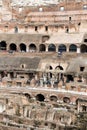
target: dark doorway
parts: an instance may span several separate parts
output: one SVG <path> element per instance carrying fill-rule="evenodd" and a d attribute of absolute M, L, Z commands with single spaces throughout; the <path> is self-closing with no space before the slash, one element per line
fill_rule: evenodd
<path fill-rule="evenodd" d="M 37 95 L 36 96 L 36 100 L 43 102 L 45 98 L 44 96 L 45 95 L 39 94 Z"/>
<path fill-rule="evenodd" d="M 52 52 L 57 50 L 56 49 L 56 48 L 54 44 L 50 44 L 48 47 L 48 51 Z"/>

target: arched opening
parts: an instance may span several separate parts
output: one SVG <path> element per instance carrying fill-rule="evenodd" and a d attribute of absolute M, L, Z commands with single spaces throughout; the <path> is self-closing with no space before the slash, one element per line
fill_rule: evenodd
<path fill-rule="evenodd" d="M 31 99 L 31 98 L 30 94 L 26 93 L 24 94 L 25 96 L 28 100 Z"/>
<path fill-rule="evenodd" d="M 53 69 L 52 66 L 48 65 L 46 69 L 47 69 L 48 73 L 47 72 L 48 78 L 48 79 L 52 78 L 52 75 L 51 70 Z"/>
<path fill-rule="evenodd" d="M 76 103 L 77 106 L 79 102 L 79 98 L 77 98 L 75 103 Z"/>
<path fill-rule="evenodd" d="M 63 100 L 64 103 L 70 103 L 70 98 L 68 97 L 64 97 Z"/>
<path fill-rule="evenodd" d="M 58 66 L 54 69 L 59 70 L 63 70 L 63 67 L 59 65 L 60 66 Z"/>
<path fill-rule="evenodd" d="M 74 81 L 74 79 L 72 75 L 67 75 L 67 82 L 66 80 L 67 83 L 71 81 Z"/>
<path fill-rule="evenodd" d="M 57 97 L 55 95 L 51 95 L 53 96 L 50 96 L 50 101 L 58 102 L 57 101 Z"/>
<path fill-rule="evenodd" d="M 0 44 L 0 50 L 6 50 L 6 46 L 7 46 L 5 41 L 1 41 Z"/>
<path fill-rule="evenodd" d="M 29 48 L 30 52 L 35 52 L 36 50 L 36 45 L 32 43 L 32 44 L 29 45 Z"/>
<path fill-rule="evenodd" d="M 40 94 L 37 94 L 36 96 L 36 100 L 39 101 L 43 102 L 45 98 L 44 95 Z"/>
<path fill-rule="evenodd" d="M 83 42 L 87 42 L 87 38 L 83 40 L 85 41 Z"/>
<path fill-rule="evenodd" d="M 77 46 L 73 44 L 71 44 L 69 48 L 69 51 L 72 52 L 76 52 L 77 50 Z"/>
<path fill-rule="evenodd" d="M 83 53 L 87 52 L 87 45 L 83 44 L 82 44 L 80 48 L 81 48 L 81 53 Z"/>
<path fill-rule="evenodd" d="M 56 51 L 56 48 L 54 44 L 50 44 L 48 47 L 48 51 L 52 52 Z"/>
<path fill-rule="evenodd" d="M 62 70 L 63 71 L 64 70 L 62 66 L 60 66 L 60 65 L 55 68 L 55 69 L 57 73 L 57 83 L 56 81 L 57 85 L 59 81 L 64 79 L 63 76 Z"/>
<path fill-rule="evenodd" d="M 40 44 L 39 47 L 39 51 L 41 52 L 46 51 L 46 46 L 44 44 Z"/>
<path fill-rule="evenodd" d="M 58 52 L 62 52 L 60 53 L 65 52 L 66 52 L 66 46 L 64 44 L 60 44 L 62 45 L 59 45 Z"/>
<path fill-rule="evenodd" d="M 20 45 L 20 49 L 22 52 L 26 52 L 26 45 L 22 43 Z"/>
<path fill-rule="evenodd" d="M 52 70 L 53 69 L 52 66 L 49 66 L 49 70 Z"/>
<path fill-rule="evenodd" d="M 49 36 L 47 35 L 42 37 L 42 42 L 44 42 L 48 40 L 49 38 Z"/>
<path fill-rule="evenodd" d="M 86 112 L 87 108 L 85 105 L 82 105 L 82 111 L 85 112 Z"/>
<path fill-rule="evenodd" d="M 11 44 L 10 45 L 9 49 L 13 51 L 16 51 L 17 49 L 16 45 L 13 43 Z"/>
<path fill-rule="evenodd" d="M 14 32 L 17 33 L 18 33 L 18 27 L 16 25 L 14 28 Z"/>

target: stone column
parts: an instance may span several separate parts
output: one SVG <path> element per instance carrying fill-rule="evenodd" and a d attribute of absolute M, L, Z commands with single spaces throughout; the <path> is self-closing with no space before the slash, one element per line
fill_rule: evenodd
<path fill-rule="evenodd" d="M 56 44 L 56 52 L 58 52 L 58 46 Z"/>
<path fill-rule="evenodd" d="M 7 77 L 10 78 L 10 74 L 9 72 Z"/>
<path fill-rule="evenodd" d="M 78 45 L 77 49 L 77 53 L 80 53 L 80 47 Z"/>
<path fill-rule="evenodd" d="M 9 51 L 9 44 L 7 42 L 7 49 L 5 50 Z"/>
<path fill-rule="evenodd" d="M 36 52 L 39 52 L 39 46 L 36 46 L 37 50 L 36 48 Z"/>
<path fill-rule="evenodd" d="M 47 74 L 45 73 L 43 73 L 43 78 L 44 82 L 47 82 Z"/>
<path fill-rule="evenodd" d="M 24 117 L 27 117 L 27 107 L 25 107 L 24 112 Z"/>
<path fill-rule="evenodd" d="M 69 46 L 67 46 L 66 51 L 67 52 L 69 52 Z"/>
<path fill-rule="evenodd" d="M 59 80 L 61 80 L 61 73 L 59 73 Z"/>
<path fill-rule="evenodd" d="M 51 80 L 51 88 L 53 88 L 54 82 L 55 81 L 54 76 Z"/>
<path fill-rule="evenodd" d="M 26 46 L 26 52 L 29 52 L 29 48 L 30 47 Z"/>
<path fill-rule="evenodd" d="M 16 47 L 17 47 L 16 50 L 17 51 L 19 52 L 20 50 L 19 44 L 17 42 Z"/>
<path fill-rule="evenodd" d="M 40 86 L 43 87 L 43 78 L 40 78 Z"/>
<path fill-rule="evenodd" d="M 48 52 L 48 46 L 46 46 L 46 52 Z"/>

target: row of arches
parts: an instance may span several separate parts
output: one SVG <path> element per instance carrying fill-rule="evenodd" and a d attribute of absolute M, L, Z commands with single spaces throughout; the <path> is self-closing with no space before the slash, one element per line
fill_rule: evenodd
<path fill-rule="evenodd" d="M 28 52 L 26 51 L 34 52 L 32 51 L 46 52 L 44 51 L 54 52 L 58 51 L 59 52 L 66 52 L 67 50 L 67 46 L 63 44 L 60 44 L 57 49 L 55 44 L 49 44 L 47 47 L 45 44 L 41 44 L 40 43 L 39 48 L 33 43 L 31 43 L 27 48 L 26 44 L 22 43 L 17 46 L 15 43 L 11 43 L 8 47 L 8 50 L 17 51 L 21 51 Z M 71 44 L 68 49 L 70 49 L 67 51 L 72 52 L 77 52 L 77 47 L 78 49 L 77 45 L 73 44 Z M 1 41 L 0 44 L 0 50 L 7 50 L 7 45 L 5 41 Z M 80 50 L 82 53 L 87 52 L 87 45 L 83 44 L 80 46 Z"/>
<path fill-rule="evenodd" d="M 47 64 L 46 63 L 45 69 L 48 70 L 53 70 L 53 67 L 51 65 Z M 63 70 L 64 68 L 60 65 L 59 65 L 55 67 L 55 70 Z"/>
<path fill-rule="evenodd" d="M 58 102 L 58 100 L 63 102 L 64 103 L 68 103 L 68 104 L 72 102 L 76 104 L 78 103 L 78 98 L 72 97 L 71 98 L 67 96 L 65 96 L 60 99 L 58 99 L 57 95 L 55 95 L 53 94 L 48 97 L 48 100 L 47 98 L 44 94 L 38 93 L 40 94 L 36 94 L 35 99 L 38 101 L 43 102 L 47 100 L 54 102 Z M 28 99 L 28 100 L 33 97 L 29 94 L 27 93 L 25 93 L 25 95 Z"/>

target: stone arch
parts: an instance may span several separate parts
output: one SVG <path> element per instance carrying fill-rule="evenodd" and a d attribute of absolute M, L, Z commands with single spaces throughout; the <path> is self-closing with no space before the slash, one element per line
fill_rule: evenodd
<path fill-rule="evenodd" d="M 57 96 L 53 95 L 50 96 L 50 101 L 55 101 L 56 103 L 58 99 Z"/>
<path fill-rule="evenodd" d="M 70 98 L 68 97 L 63 97 L 63 102 L 66 103 L 70 103 Z"/>
<path fill-rule="evenodd" d="M 22 64 L 19 66 L 23 69 L 26 68 L 26 64 Z"/>
<path fill-rule="evenodd" d="M 58 67 L 57 65 L 55 69 L 58 70 L 63 70 L 63 67 L 59 65 Z"/>
<path fill-rule="evenodd" d="M 58 52 L 66 52 L 66 46 L 64 44 L 60 44 L 58 48 Z"/>
<path fill-rule="evenodd" d="M 28 100 L 31 99 L 31 95 L 27 93 L 24 94 L 25 96 Z"/>
<path fill-rule="evenodd" d="M 11 43 L 9 47 L 9 49 L 13 51 L 17 51 L 17 47 L 16 44 L 12 43 Z"/>
<path fill-rule="evenodd" d="M 48 49 L 49 52 L 55 52 L 56 50 L 56 46 L 53 44 L 49 44 Z"/>
<path fill-rule="evenodd" d="M 40 44 L 39 47 L 39 51 L 41 52 L 46 51 L 46 46 L 44 44 Z"/>
<path fill-rule="evenodd" d="M 52 78 L 52 72 L 50 71 L 54 68 L 50 65 L 48 63 L 45 68 L 47 71 L 47 73 L 48 77 Z"/>
<path fill-rule="evenodd" d="M 87 110 L 87 106 L 86 105 L 82 105 L 82 112 L 86 112 Z"/>
<path fill-rule="evenodd" d="M 32 43 L 29 45 L 29 48 L 30 52 L 35 52 L 37 49 L 36 45 Z"/>
<path fill-rule="evenodd" d="M 42 94 L 37 94 L 36 96 L 36 100 L 42 102 L 45 100 L 45 96 Z"/>
<path fill-rule="evenodd" d="M 77 105 L 78 105 L 79 99 L 78 97 L 75 102 L 76 104 Z"/>
<path fill-rule="evenodd" d="M 47 64 L 45 67 L 45 69 L 50 70 L 54 69 L 53 68 L 51 65 Z"/>
<path fill-rule="evenodd" d="M 6 42 L 6 41 L 1 41 L 0 44 L 0 50 L 6 50 L 7 45 Z"/>
<path fill-rule="evenodd" d="M 65 77 L 67 77 L 67 81 L 66 82 L 74 81 L 74 79 L 72 75 L 70 74 L 69 74 Z"/>
<path fill-rule="evenodd" d="M 16 25 L 14 28 L 14 32 L 17 33 L 18 33 L 18 27 Z"/>
<path fill-rule="evenodd" d="M 20 47 L 20 51 L 26 52 L 26 45 L 23 43 L 22 43 L 18 46 Z"/>
<path fill-rule="evenodd" d="M 49 68 L 51 70 L 54 68 L 50 65 Z"/>
<path fill-rule="evenodd" d="M 47 35 L 43 36 L 42 37 L 42 42 L 46 42 L 50 37 Z"/>
<path fill-rule="evenodd" d="M 69 47 L 69 51 L 72 52 L 77 52 L 77 46 L 75 44 L 71 44 Z"/>
<path fill-rule="evenodd" d="M 87 52 L 87 45 L 83 44 L 80 46 L 81 52 L 82 53 L 83 53 Z"/>

